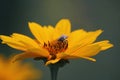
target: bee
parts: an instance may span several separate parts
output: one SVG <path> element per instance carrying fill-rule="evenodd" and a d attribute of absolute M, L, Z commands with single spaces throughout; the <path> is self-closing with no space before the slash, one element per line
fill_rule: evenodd
<path fill-rule="evenodd" d="M 68 46 L 68 41 L 67 40 L 68 36 L 64 35 L 63 35 L 57 40 L 59 45 L 60 47 L 61 45 L 62 49 L 66 50 Z"/>

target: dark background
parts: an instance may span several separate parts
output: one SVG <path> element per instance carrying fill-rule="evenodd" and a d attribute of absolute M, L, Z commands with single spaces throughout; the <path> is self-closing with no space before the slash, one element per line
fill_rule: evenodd
<path fill-rule="evenodd" d="M 14 32 L 16 32 L 28 35 L 28 36 L 32 36 L 28 28 L 28 22 L 31 21 L 36 22 L 42 25 L 50 25 L 48 24 L 55 25 L 60 19 L 65 18 L 70 19 L 70 20 L 72 24 L 72 30 L 82 28 L 89 31 L 93 30 L 102 29 L 105 31 L 102 34 L 98 39 L 99 40 L 109 39 L 114 45 L 114 47 L 101 53 L 94 57 L 97 59 L 97 62 L 92 62 L 85 60 L 82 59 L 70 60 L 70 64 L 68 64 L 64 67 L 60 69 L 58 76 L 58 80 L 120 80 L 120 52 L 120 35 L 119 37 L 120 31 L 120 1 L 118 0 L 0 0 L 0 34 L 10 35 Z M 40 69 L 43 71 L 43 75 L 42 80 L 50 80 L 50 73 L 48 67 L 45 67 L 42 62 L 37 61 L 39 62 L 34 61 L 31 59 L 24 60 L 33 63 L 35 67 Z M 4 56 L 9 56 L 14 53 L 19 53 L 19 51 L 13 49 L 5 45 L 0 44 L 0 53 L 6 55 Z"/>

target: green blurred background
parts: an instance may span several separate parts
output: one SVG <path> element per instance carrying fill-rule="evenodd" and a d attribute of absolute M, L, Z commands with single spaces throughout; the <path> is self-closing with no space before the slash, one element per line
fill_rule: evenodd
<path fill-rule="evenodd" d="M 28 36 L 32 36 L 28 28 L 28 22 L 31 21 L 39 23 L 42 25 L 50 25 L 48 24 L 55 25 L 60 19 L 65 18 L 70 19 L 70 20 L 72 24 L 72 30 L 82 28 L 89 31 L 93 30 L 102 29 L 104 30 L 103 34 L 97 39 L 99 40 L 107 39 L 109 40 L 114 44 L 114 48 L 112 48 L 103 52 L 102 52 L 94 58 L 98 59 L 96 63 L 81 59 L 71 60 L 70 59 L 70 64 L 68 64 L 64 67 L 60 69 L 58 76 L 58 80 L 120 80 L 120 52 L 120 35 L 119 37 L 120 31 L 120 1 L 118 0 L 1 0 L 0 3 L 0 34 L 10 35 L 14 32 L 16 32 L 28 35 Z M 33 61 L 32 59 L 28 59 L 24 61 L 31 62 L 32 62 L 36 68 L 40 69 L 43 71 L 43 75 L 42 80 L 50 80 L 50 73 L 48 67 L 45 67 L 41 61 Z M 0 44 L 0 53 L 4 54 L 5 56 L 9 56 L 14 53 L 19 53 L 19 51 L 13 49 L 5 45 Z"/>

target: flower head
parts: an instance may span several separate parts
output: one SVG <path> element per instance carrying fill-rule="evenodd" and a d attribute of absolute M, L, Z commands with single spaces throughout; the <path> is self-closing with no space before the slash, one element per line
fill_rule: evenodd
<path fill-rule="evenodd" d="M 0 80 L 31 80 L 38 79 L 40 76 L 40 72 L 37 71 L 39 70 L 34 69 L 31 65 L 27 63 L 25 64 L 19 62 L 13 63 L 11 63 L 11 61 L 7 59 L 6 59 L 2 56 L 0 54 Z"/>
<path fill-rule="evenodd" d="M 21 59 L 28 58 L 37 58 L 35 57 L 42 58 L 47 58 L 46 65 L 51 64 L 52 64 L 56 63 L 62 59 L 63 60 L 74 59 L 78 58 L 82 58 L 87 59 L 93 61 L 97 61 L 91 56 L 94 56 L 99 53 L 99 52 L 107 49 L 112 47 L 113 46 L 110 42 L 109 44 L 109 40 L 105 40 L 97 42 L 95 42 L 97 38 L 103 31 L 99 29 L 100 30 L 92 31 L 88 32 L 82 29 L 79 29 L 71 32 L 71 24 L 69 20 L 67 19 L 62 19 L 57 23 L 55 27 L 53 27 L 50 25 L 46 26 L 42 26 L 34 22 L 29 22 L 29 26 L 30 30 L 34 36 L 36 38 L 34 39 L 33 39 L 25 35 L 17 33 L 13 33 L 9 38 L 9 36 L 1 35 L 0 38 L 3 40 L 2 43 L 6 44 L 13 48 L 23 51 L 23 53 L 19 54 L 14 57 L 14 61 Z"/>

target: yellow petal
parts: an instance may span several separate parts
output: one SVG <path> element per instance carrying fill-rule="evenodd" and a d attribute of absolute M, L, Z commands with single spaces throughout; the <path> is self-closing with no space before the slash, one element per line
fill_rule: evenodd
<path fill-rule="evenodd" d="M 27 48 L 25 45 L 20 42 L 19 42 L 12 38 L 8 36 L 0 35 L 1 40 L 2 38 L 2 43 L 5 44 L 9 45 L 11 47 L 16 49 L 25 51 Z"/>
<path fill-rule="evenodd" d="M 48 57 L 49 55 L 49 54 L 46 50 L 42 49 L 31 49 L 29 50 L 24 53 L 19 54 L 15 55 L 12 61 L 14 62 L 18 60 L 29 58 L 42 57 Z"/>
<path fill-rule="evenodd" d="M 105 50 L 109 48 L 113 47 L 113 44 L 109 43 L 109 41 L 107 40 L 103 40 L 105 41 L 102 41 L 94 43 L 94 44 L 98 44 L 101 48 L 101 50 Z"/>
<path fill-rule="evenodd" d="M 49 41 L 52 41 L 58 39 L 60 37 L 59 32 L 56 31 L 55 28 L 49 25 L 48 28 L 48 33 L 50 38 Z"/>
<path fill-rule="evenodd" d="M 71 55 L 64 53 L 60 53 L 56 55 L 58 56 L 56 57 L 63 59 L 77 59 L 81 58 L 86 59 L 92 61 L 94 61 L 95 63 L 96 59 L 89 57 L 81 56 Z"/>
<path fill-rule="evenodd" d="M 101 30 L 95 30 L 97 31 L 89 32 L 88 31 L 87 36 L 78 43 L 79 45 L 83 46 L 93 43 L 97 38 L 103 31 Z"/>
<path fill-rule="evenodd" d="M 83 57 L 82 55 L 81 59 L 82 58 L 95 62 L 96 60 L 96 59 L 89 57 Z"/>
<path fill-rule="evenodd" d="M 113 44 L 109 43 L 109 41 L 108 40 L 104 40 L 104 41 L 97 42 L 92 44 L 90 44 L 84 47 L 80 47 L 78 46 L 68 49 L 65 53 L 65 54 L 69 56 L 67 57 L 68 56 L 64 57 L 68 59 L 69 58 L 76 58 L 74 57 L 78 58 L 76 57 L 84 58 L 89 60 L 96 61 L 95 59 L 91 58 L 90 57 L 94 56 L 100 52 L 101 50 L 105 50 L 109 48 L 113 47 Z M 67 53 L 68 54 L 66 54 L 66 53 Z"/>
<path fill-rule="evenodd" d="M 69 50 L 65 52 L 69 54 L 68 55 L 72 56 L 81 57 L 90 57 L 95 55 L 99 53 L 101 49 L 101 47 L 97 44 L 92 44 L 88 45 L 84 47 L 73 48 L 72 50 L 72 48 Z"/>
<path fill-rule="evenodd" d="M 45 49 L 41 48 L 37 49 L 38 48 L 32 48 L 34 49 L 30 49 L 26 52 L 29 53 L 34 54 L 39 56 L 37 57 L 41 56 L 42 57 L 47 57 L 45 58 L 49 57 L 49 52 Z"/>
<path fill-rule="evenodd" d="M 12 38 L 13 38 L 18 41 L 31 48 L 39 48 L 39 46 L 34 40 L 29 37 L 22 34 L 14 33 L 12 34 Z"/>
<path fill-rule="evenodd" d="M 50 25 L 47 27 L 43 27 L 43 28 L 45 32 L 44 36 L 46 37 L 46 42 L 51 41 L 56 39 L 53 38 L 56 33 L 54 28 Z"/>
<path fill-rule="evenodd" d="M 62 53 L 58 53 L 57 56 L 57 58 L 66 59 L 75 59 L 79 57 L 68 55 L 70 54 Z"/>
<path fill-rule="evenodd" d="M 28 58 L 32 58 L 36 57 L 35 54 L 25 53 L 21 53 L 16 55 L 15 55 L 12 60 L 12 62 L 13 62 L 24 59 Z"/>
<path fill-rule="evenodd" d="M 55 58 L 57 59 L 47 61 L 45 65 L 53 64 L 57 63 L 60 59 L 61 58 Z"/>
<path fill-rule="evenodd" d="M 46 33 L 42 26 L 38 24 L 33 22 L 29 22 L 29 28 L 30 28 L 30 30 L 35 37 L 41 44 L 44 44 L 44 42 L 46 42 L 49 41 L 47 39 L 46 36 L 45 36 L 47 34 L 47 32 Z M 45 35 L 44 35 L 45 34 Z"/>
<path fill-rule="evenodd" d="M 67 46 L 72 47 L 78 45 L 80 41 L 86 37 L 87 36 L 87 32 L 82 29 L 78 29 L 80 30 L 76 30 L 71 33 L 68 38 L 68 43 L 69 45 Z"/>
<path fill-rule="evenodd" d="M 69 20 L 67 19 L 62 19 L 57 23 L 55 28 L 58 33 L 59 31 L 59 36 L 64 35 L 62 34 L 68 35 L 69 35 L 69 34 L 71 31 L 71 24 Z"/>

